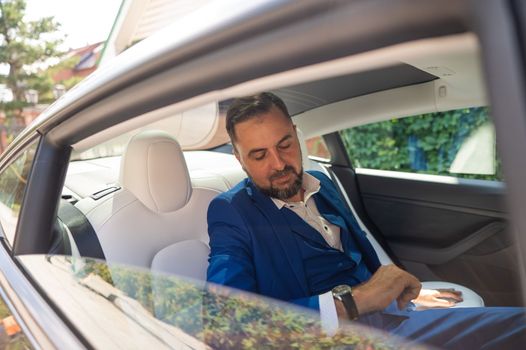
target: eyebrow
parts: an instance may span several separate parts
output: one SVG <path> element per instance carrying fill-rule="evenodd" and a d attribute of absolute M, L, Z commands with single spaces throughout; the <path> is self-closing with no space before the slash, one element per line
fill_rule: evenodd
<path fill-rule="evenodd" d="M 255 154 L 256 153 L 267 150 L 265 149 L 267 148 L 256 148 L 258 149 L 253 149 L 249 151 L 248 155 L 249 157 Z M 291 134 L 288 134 L 283 137 L 283 138 L 278 141 L 277 145 L 278 145 L 287 140 L 293 137 L 292 136 Z"/>

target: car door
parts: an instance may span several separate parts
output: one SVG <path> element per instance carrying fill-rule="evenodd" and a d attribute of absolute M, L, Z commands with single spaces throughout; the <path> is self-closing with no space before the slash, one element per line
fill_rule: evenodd
<path fill-rule="evenodd" d="M 494 130 L 486 107 L 453 110 L 385 121 L 343 130 L 333 137 L 340 139 L 339 145 L 348 157 L 352 167 L 338 166 L 332 167 L 342 183 L 354 207 L 371 232 L 387 247 L 393 257 L 422 280 L 443 280 L 465 285 L 479 292 L 487 305 L 517 305 L 521 304 L 516 250 L 508 221 L 505 203 L 506 188 L 495 149 Z"/>
<path fill-rule="evenodd" d="M 526 164 L 523 153 L 526 148 L 525 105 L 524 57 L 525 47 L 524 36 L 526 12 L 524 3 L 519 1 L 483 1 L 469 4 L 466 24 L 476 35 L 481 47 L 480 54 L 488 104 L 491 108 L 491 120 L 495 126 L 497 157 L 491 160 L 495 168 L 500 168 L 502 177 L 478 177 L 464 178 L 452 172 L 440 172 L 421 174 L 417 171 L 401 173 L 396 167 L 391 168 L 364 166 L 347 152 L 341 133 L 326 134 L 324 138 L 331 153 L 331 164 L 351 201 L 371 231 L 390 253 L 393 259 L 401 263 L 423 280 L 441 279 L 467 285 L 481 294 L 488 305 L 522 305 L 523 299 L 520 286 L 524 278 L 524 256 L 526 222 L 524 199 L 526 192 L 524 181 Z M 418 140 L 413 140 L 413 163 L 419 164 Z M 488 149 L 496 146 L 489 143 Z M 392 115 L 399 118 L 404 115 Z"/>
<path fill-rule="evenodd" d="M 496 304 L 505 305 L 525 303 L 520 291 L 525 288 L 524 258 L 526 221 L 524 199 L 526 195 L 526 159 L 523 154 L 526 147 L 526 124 L 523 119 L 526 114 L 526 83 L 524 74 L 526 45 L 524 34 L 526 26 L 526 5 L 520 1 L 482 1 L 472 8 L 472 25 L 480 40 L 483 66 L 500 159 L 506 186 L 496 183 L 477 183 L 461 181 L 452 184 L 423 181 L 417 178 L 396 178 L 389 174 L 353 171 L 342 162 L 334 168 L 345 184 L 347 192 L 353 191 L 361 195 L 355 197 L 354 203 L 362 208 L 376 233 L 392 251 L 407 259 L 413 272 L 424 277 L 431 271 L 453 281 L 462 276 L 462 282 L 480 292 L 485 298 L 488 305 Z M 453 246 L 471 247 L 463 243 L 471 237 L 479 237 L 477 244 L 468 249 L 460 249 L 461 254 L 443 265 L 429 259 L 447 245 L 445 240 L 442 244 L 432 240 L 425 225 L 430 220 L 439 220 L 463 233 L 456 236 Z M 425 243 L 410 240 L 416 235 L 407 236 L 400 215 L 380 215 L 379 208 L 394 208 L 411 223 L 416 222 L 422 231 Z M 445 233 L 445 237 L 455 237 L 455 230 Z M 336 149 L 343 150 L 341 143 Z"/>

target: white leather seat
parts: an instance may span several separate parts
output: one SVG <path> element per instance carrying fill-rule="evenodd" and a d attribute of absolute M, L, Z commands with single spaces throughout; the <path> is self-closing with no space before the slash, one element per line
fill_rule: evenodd
<path fill-rule="evenodd" d="M 122 189 L 98 200 L 87 197 L 77 203 L 77 207 L 84 212 L 97 234 L 107 261 L 135 265 L 171 273 L 177 273 L 196 278 L 204 278 L 203 272 L 207 268 L 208 242 L 206 215 L 209 202 L 221 191 L 192 185 L 184 157 L 178 142 L 169 134 L 159 131 L 146 131 L 133 137 L 128 145 L 121 162 L 120 181 Z"/>
<path fill-rule="evenodd" d="M 195 240 L 186 240 L 169 245 L 161 250 L 154 256 L 151 267 L 153 271 L 178 275 L 204 281 L 206 280 L 206 273 L 208 262 L 207 262 L 210 249 L 208 245 L 201 241 Z"/>

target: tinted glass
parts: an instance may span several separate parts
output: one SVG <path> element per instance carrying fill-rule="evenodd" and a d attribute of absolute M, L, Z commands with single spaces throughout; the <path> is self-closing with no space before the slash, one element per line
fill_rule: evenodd
<path fill-rule="evenodd" d="M 306 140 L 308 155 L 328 160 L 332 159 L 329 151 L 325 143 L 323 138 L 321 136 L 317 136 Z"/>

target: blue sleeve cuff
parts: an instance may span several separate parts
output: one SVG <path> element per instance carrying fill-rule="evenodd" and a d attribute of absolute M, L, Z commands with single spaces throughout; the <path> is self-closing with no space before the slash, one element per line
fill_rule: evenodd
<path fill-rule="evenodd" d="M 292 300 L 291 302 L 297 305 L 301 306 L 318 311 L 319 311 L 320 307 L 319 301 L 319 297 L 316 295 L 317 296 L 308 297 Z"/>

